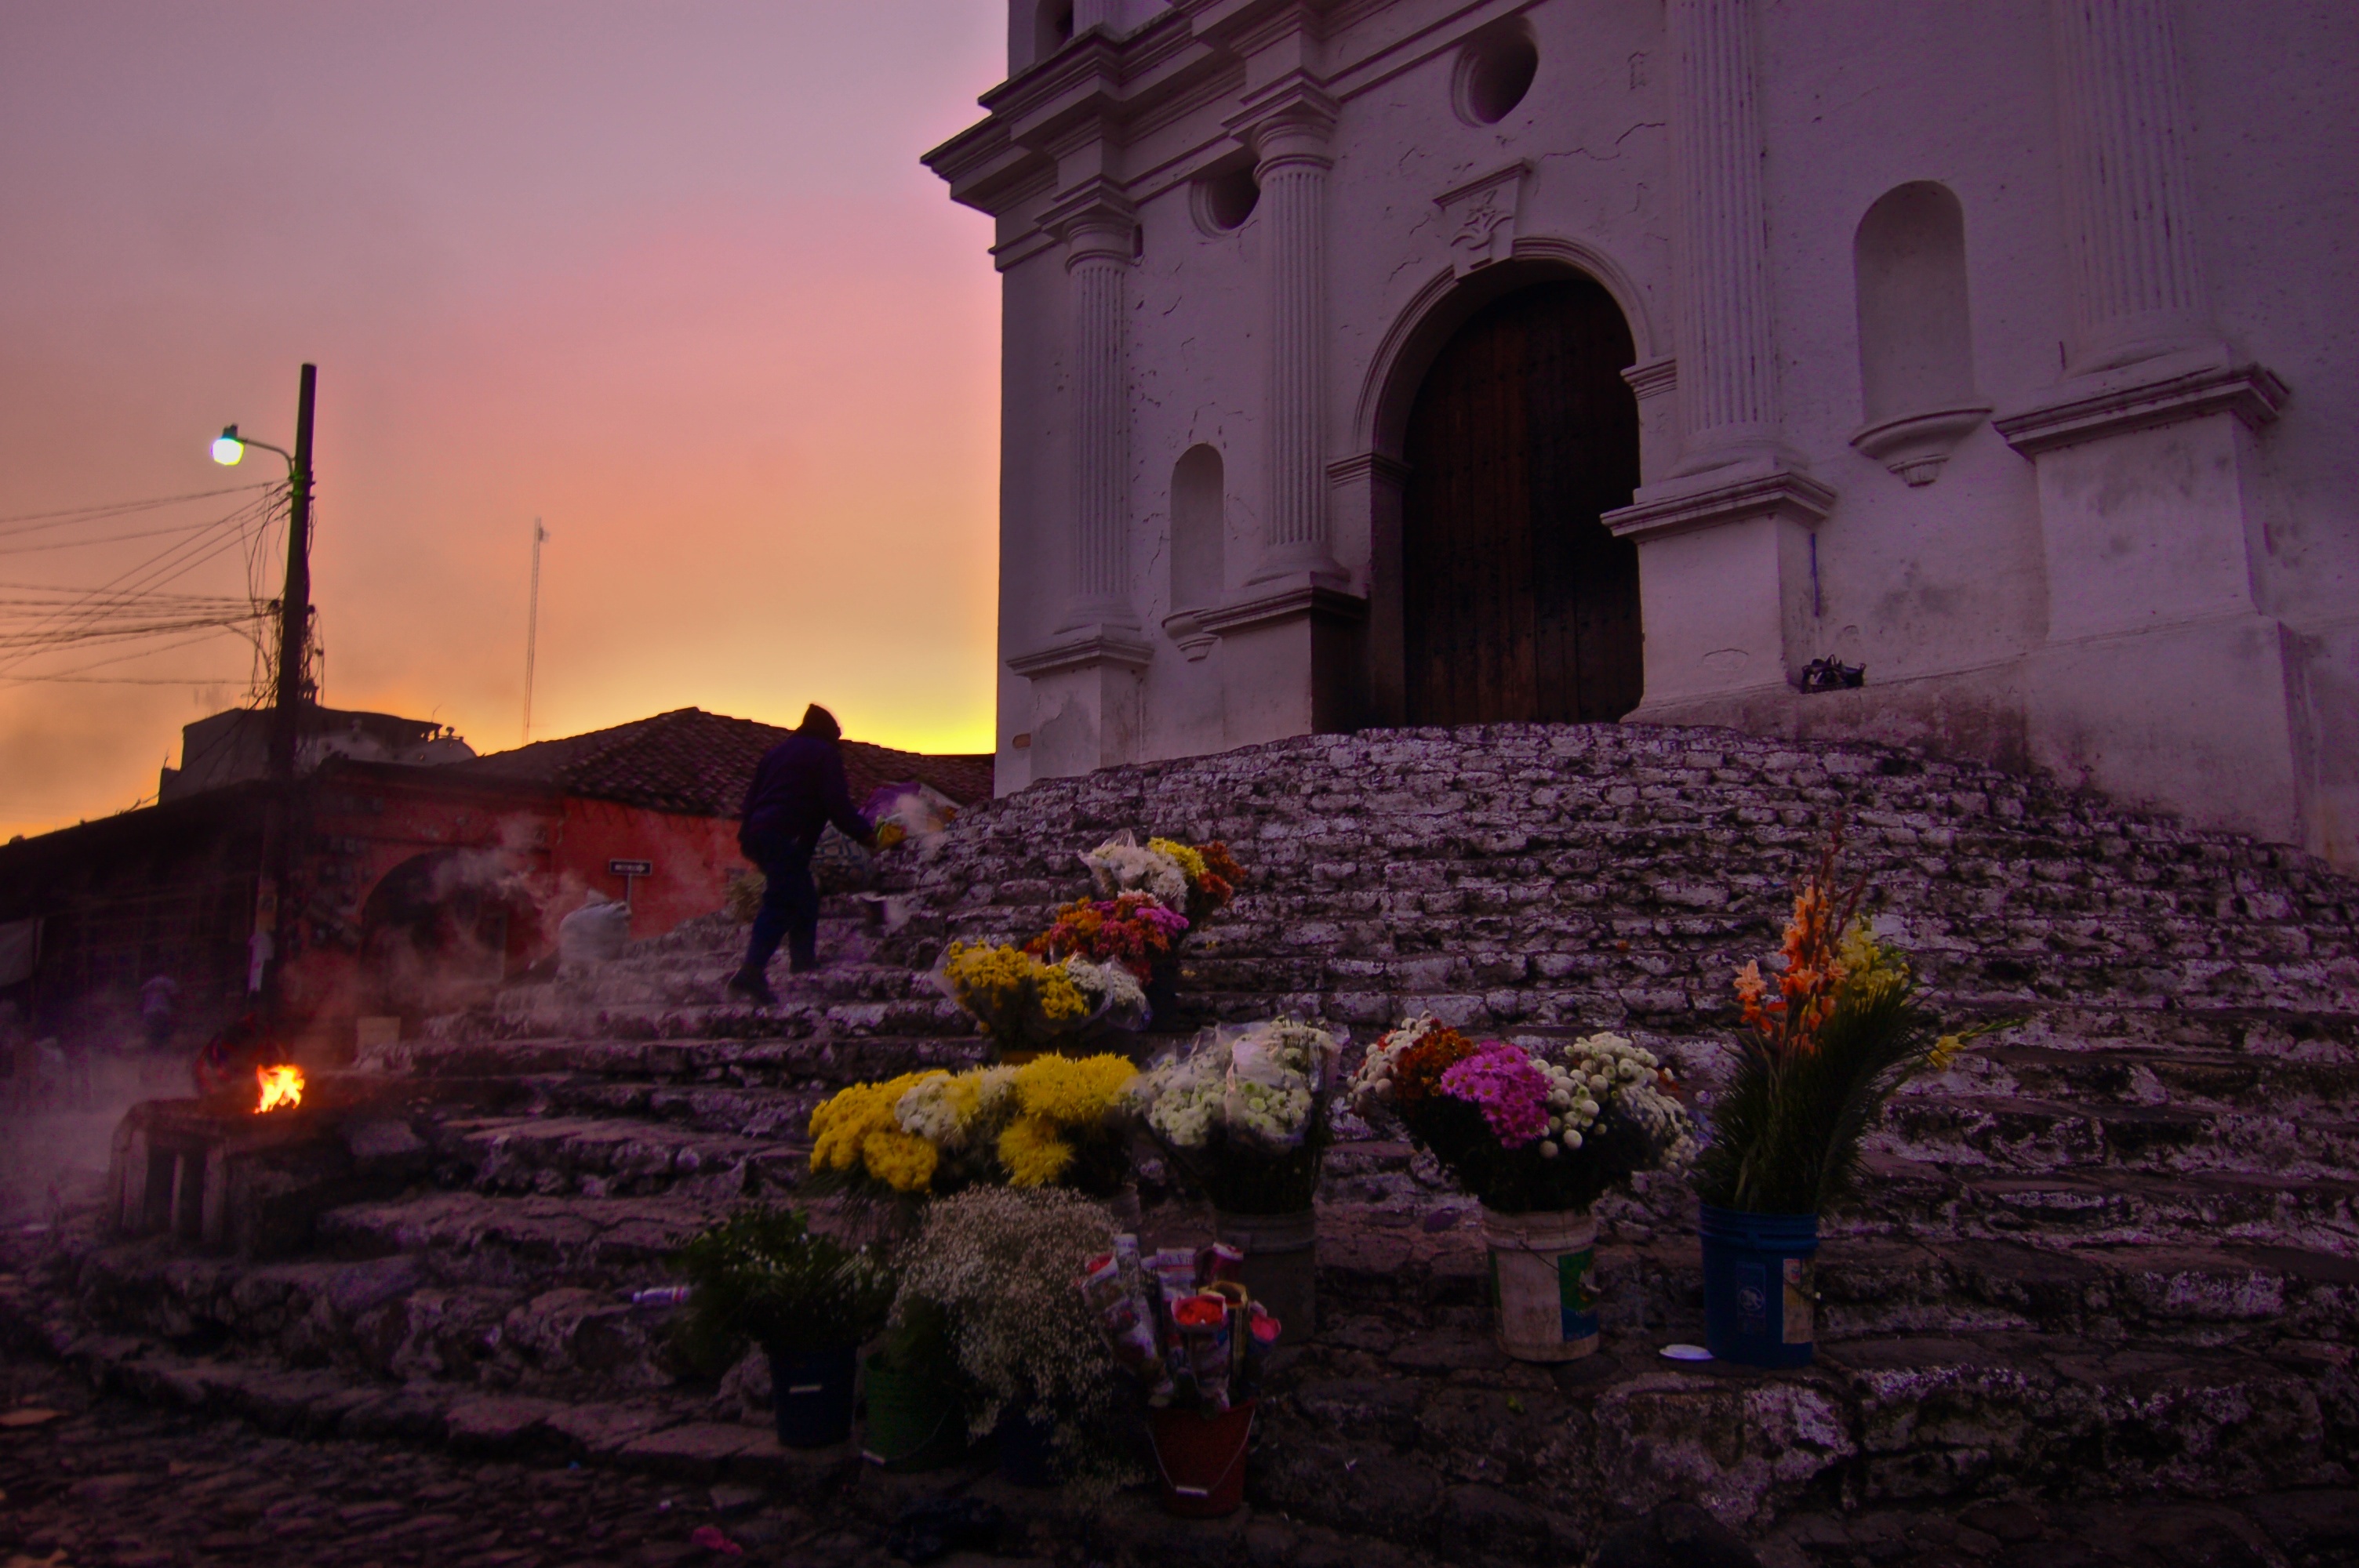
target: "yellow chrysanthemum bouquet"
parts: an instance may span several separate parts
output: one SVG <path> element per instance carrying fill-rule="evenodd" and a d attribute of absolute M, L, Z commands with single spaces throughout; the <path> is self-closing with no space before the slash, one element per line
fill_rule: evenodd
<path fill-rule="evenodd" d="M 1094 965 L 1083 957 L 1054 963 L 1019 948 L 987 948 L 980 943 L 953 942 L 941 961 L 941 989 L 979 1023 L 1001 1053 L 1038 1052 L 1077 1043 L 1108 1014 L 1137 1014 L 1143 1020 L 1147 1001 L 1134 981 L 1114 965 Z"/>
<path fill-rule="evenodd" d="M 1044 1054 L 1020 1065 L 993 1065 L 954 1074 L 938 1069 L 846 1087 L 812 1113 L 812 1172 L 874 1196 L 924 1197 L 982 1184 L 1069 1187 L 1099 1196 L 1112 1196 L 1128 1181 L 1130 1160 L 1126 1093 L 1137 1069 L 1121 1055 L 1066 1058 Z"/>

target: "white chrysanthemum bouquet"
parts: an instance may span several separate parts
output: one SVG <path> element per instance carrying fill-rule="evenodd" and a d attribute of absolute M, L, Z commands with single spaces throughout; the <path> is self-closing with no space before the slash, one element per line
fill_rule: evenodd
<path fill-rule="evenodd" d="M 1170 1158 L 1227 1213 L 1256 1215 L 1291 1213 L 1310 1207 L 1331 1132 L 1328 1111 L 1339 1077 L 1340 1042 L 1327 1032 L 1289 1018 L 1243 1026 L 1221 1026 L 1203 1032 L 1190 1045 L 1158 1062 L 1132 1086 L 1132 1099 L 1147 1130 Z"/>

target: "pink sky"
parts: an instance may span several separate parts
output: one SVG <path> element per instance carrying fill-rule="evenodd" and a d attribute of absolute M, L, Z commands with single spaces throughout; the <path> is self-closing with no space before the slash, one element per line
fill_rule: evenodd
<path fill-rule="evenodd" d="M 316 575 L 330 704 L 442 719 L 484 752 L 518 743 L 531 518 L 547 523 L 534 735 L 566 735 L 686 705 L 789 723 L 812 698 L 831 704 L 854 737 L 924 750 L 989 750 L 995 545 L 997 318 L 988 219 L 955 207 L 917 156 L 979 116 L 973 100 L 1003 74 L 1004 16 L 992 0 L 798 0 L 192 3 L 13 0 L 0 13 L 0 519 L 272 477 L 267 452 L 225 471 L 205 455 L 222 424 L 291 446 L 298 364 L 320 364 Z M 197 645 L 87 670 L 111 680 L 215 679 L 205 687 L 22 681 L 122 651 L 75 649 L 0 670 L 0 835 L 115 812 L 151 793 L 184 722 L 239 698 L 250 670 L 245 643 L 220 633 Z M 0 539 L 0 583 L 82 586 L 106 581 L 169 539 L 33 553 L 7 547 L 133 531 L 121 521 Z M 170 586 L 180 592 L 243 593 L 245 566 L 234 550 Z M 157 526 L 224 514 L 234 496 L 153 514 Z"/>

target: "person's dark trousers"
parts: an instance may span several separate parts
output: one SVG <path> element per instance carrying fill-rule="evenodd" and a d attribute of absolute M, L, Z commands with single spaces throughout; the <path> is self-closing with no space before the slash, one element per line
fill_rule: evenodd
<path fill-rule="evenodd" d="M 816 937 L 821 902 L 810 872 L 815 840 L 791 839 L 784 842 L 756 841 L 744 846 L 765 875 L 766 891 L 753 924 L 744 972 L 761 977 L 783 938 L 788 946 L 790 968 L 798 972 L 816 968 Z"/>

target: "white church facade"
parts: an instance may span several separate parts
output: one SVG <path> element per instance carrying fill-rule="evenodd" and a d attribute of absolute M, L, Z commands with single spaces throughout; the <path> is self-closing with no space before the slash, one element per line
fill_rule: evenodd
<path fill-rule="evenodd" d="M 1806 738 L 1865 737 L 2027 768 L 2359 865 L 2359 5 L 2321 0 L 1011 0 L 1008 80 L 984 98 L 988 118 L 927 157 L 957 200 L 994 214 L 1004 307 L 998 786 L 1323 730 L 1513 720 L 1709 723 Z"/>

